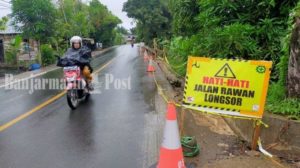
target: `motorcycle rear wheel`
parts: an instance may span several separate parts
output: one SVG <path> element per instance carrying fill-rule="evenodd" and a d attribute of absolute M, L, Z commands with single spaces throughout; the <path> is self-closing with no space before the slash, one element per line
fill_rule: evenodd
<path fill-rule="evenodd" d="M 67 95 L 67 100 L 69 107 L 73 110 L 75 110 L 78 106 L 79 102 L 77 90 L 68 90 Z"/>

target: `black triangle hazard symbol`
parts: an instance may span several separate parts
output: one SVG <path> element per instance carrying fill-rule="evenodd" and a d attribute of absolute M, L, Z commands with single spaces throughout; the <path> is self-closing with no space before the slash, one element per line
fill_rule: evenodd
<path fill-rule="evenodd" d="M 227 62 L 216 74 L 215 77 L 228 78 L 236 78 L 236 77 L 232 70 L 228 64 Z"/>

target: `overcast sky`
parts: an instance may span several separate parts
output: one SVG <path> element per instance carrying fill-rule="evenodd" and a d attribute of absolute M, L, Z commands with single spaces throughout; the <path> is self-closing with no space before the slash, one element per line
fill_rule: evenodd
<path fill-rule="evenodd" d="M 121 11 L 123 10 L 122 9 L 124 2 L 128 1 L 126 0 L 99 0 L 102 4 L 106 5 L 110 11 L 112 11 L 113 14 L 119 17 L 122 21 L 122 26 L 126 28 L 126 29 L 130 29 L 130 28 L 134 27 L 133 20 L 127 17 L 126 13 Z M 1 17 L 5 16 L 11 12 L 11 10 L 7 8 L 8 4 L 0 0 L 0 17 Z M 89 1 L 90 0 L 85 0 L 85 2 Z M 9 0 L 4 0 L 7 1 L 11 1 Z"/>
<path fill-rule="evenodd" d="M 128 18 L 126 13 L 124 12 L 122 12 L 123 4 L 128 0 L 100 0 L 101 3 L 107 6 L 109 10 L 111 10 L 113 14 L 117 16 L 123 21 L 122 26 L 128 29 L 133 28 L 134 26 L 133 24 L 132 26 L 133 20 L 130 18 Z"/>

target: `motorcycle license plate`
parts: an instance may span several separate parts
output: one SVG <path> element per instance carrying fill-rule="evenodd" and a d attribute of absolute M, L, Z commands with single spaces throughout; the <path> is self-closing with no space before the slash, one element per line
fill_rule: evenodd
<path fill-rule="evenodd" d="M 66 71 L 75 71 L 79 68 L 76 66 L 70 66 L 68 67 L 64 67 L 63 70 Z"/>

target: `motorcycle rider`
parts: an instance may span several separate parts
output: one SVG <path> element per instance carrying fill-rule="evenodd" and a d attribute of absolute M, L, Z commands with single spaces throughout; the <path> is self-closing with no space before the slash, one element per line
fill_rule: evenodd
<path fill-rule="evenodd" d="M 70 40 L 70 42 L 71 48 L 69 48 L 62 59 L 58 62 L 58 66 L 73 66 L 74 64 L 80 67 L 82 74 L 86 80 L 87 81 L 87 85 L 89 89 L 89 90 L 93 90 L 92 81 L 92 75 L 93 70 L 90 64 L 90 61 L 92 57 L 91 54 L 91 50 L 87 47 L 82 45 L 82 38 L 78 36 L 73 36 Z"/>

